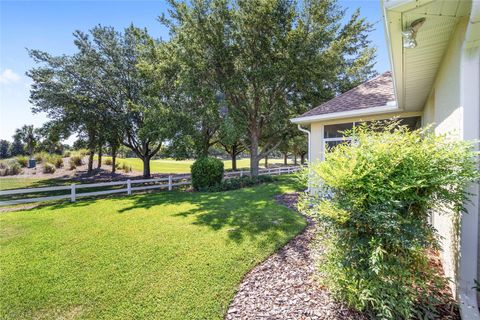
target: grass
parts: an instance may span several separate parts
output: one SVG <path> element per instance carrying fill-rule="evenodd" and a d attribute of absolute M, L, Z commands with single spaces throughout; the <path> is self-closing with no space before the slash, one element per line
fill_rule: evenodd
<path fill-rule="evenodd" d="M 292 177 L 282 176 L 274 183 L 234 191 L 215 193 L 163 192 L 142 195 L 66 203 L 18 212 L 0 214 L 0 286 L 2 290 L 0 297 L 0 319 L 34 318 L 39 319 L 64 318 L 97 319 L 222 319 L 241 279 L 246 273 L 297 234 L 305 227 L 305 222 L 299 215 L 275 202 L 274 195 L 300 188 Z"/>
<path fill-rule="evenodd" d="M 60 179 L 36 178 L 34 178 L 6 177 L 4 178 L 0 178 L 0 190 L 16 189 L 21 188 L 32 188 L 52 186 L 61 185 L 68 183 L 68 181 Z"/>
<path fill-rule="evenodd" d="M 158 160 L 152 160 L 150 165 L 152 173 L 190 173 L 190 166 L 193 164 L 194 160 L 179 160 L 160 159 Z M 134 171 L 143 172 L 143 163 L 141 159 L 137 158 L 127 158 L 125 159 L 118 159 L 120 163 L 124 162 L 131 166 Z M 246 159 L 237 159 L 237 168 L 248 169 L 250 164 L 250 160 L 245 158 Z M 232 169 L 231 160 L 224 160 L 224 165 L 225 170 Z M 283 165 L 283 159 L 269 159 L 269 164 L 282 163 Z M 260 161 L 260 166 L 264 166 L 264 161 Z"/>

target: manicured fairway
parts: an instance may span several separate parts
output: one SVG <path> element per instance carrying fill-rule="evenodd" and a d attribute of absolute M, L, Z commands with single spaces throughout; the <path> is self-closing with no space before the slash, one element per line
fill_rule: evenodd
<path fill-rule="evenodd" d="M 298 189 L 293 178 L 284 176 L 275 183 L 230 192 L 208 193 L 165 192 L 127 197 L 80 201 L 73 204 L 67 203 L 24 211 L 0 214 L 0 319 L 222 319 L 243 275 L 303 229 L 306 223 L 299 215 L 275 202 L 274 195 Z"/>
<path fill-rule="evenodd" d="M 150 166 L 151 164 L 151 173 L 190 173 L 190 166 L 193 164 L 194 160 L 183 160 L 179 161 L 175 160 L 159 159 L 161 160 L 152 160 Z M 119 159 L 120 162 L 125 162 L 130 165 L 131 165 L 133 170 L 141 172 L 143 171 L 143 163 L 141 159 L 135 158 L 129 158 L 125 159 Z M 250 160 L 248 159 L 237 159 L 237 168 L 249 169 Z M 269 164 L 279 163 L 283 163 L 283 159 L 269 159 Z M 224 165 L 226 170 L 231 168 L 231 160 L 224 160 Z M 264 166 L 264 161 L 260 161 L 260 166 Z"/>

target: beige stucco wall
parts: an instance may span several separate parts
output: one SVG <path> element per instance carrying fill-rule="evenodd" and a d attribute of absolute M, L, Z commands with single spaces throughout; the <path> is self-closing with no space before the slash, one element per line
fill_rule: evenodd
<path fill-rule="evenodd" d="M 396 117 L 409 117 L 423 115 L 419 112 L 395 112 L 397 113 L 392 113 L 377 115 L 366 116 L 358 117 L 354 117 L 323 121 L 315 122 L 310 125 L 311 135 L 311 155 L 313 163 L 324 159 L 324 143 L 323 139 L 324 135 L 324 126 L 333 124 L 357 122 L 379 120 L 388 119 Z"/>
<path fill-rule="evenodd" d="M 462 20 L 458 24 L 448 49 L 444 57 L 437 75 L 433 88 L 427 101 L 424 107 L 423 117 L 422 121 L 423 125 L 433 124 L 433 128 L 437 134 L 446 134 L 453 139 L 462 139 L 463 135 L 463 109 L 461 103 L 461 66 L 462 48 L 467 22 L 467 20 Z M 458 241 L 457 232 L 454 227 L 451 213 L 440 210 L 438 210 L 432 213 L 432 223 L 442 238 L 441 243 L 442 250 L 441 254 L 445 275 L 455 281 L 451 283 L 452 291 L 456 293 L 456 286 L 458 271 Z"/>

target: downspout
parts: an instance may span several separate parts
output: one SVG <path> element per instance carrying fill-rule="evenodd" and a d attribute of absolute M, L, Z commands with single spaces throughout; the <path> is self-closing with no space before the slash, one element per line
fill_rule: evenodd
<path fill-rule="evenodd" d="M 478 183 L 472 185 L 467 191 L 472 194 L 471 202 L 464 205 L 469 212 L 462 214 L 460 227 L 459 270 L 458 278 L 459 280 L 459 291 L 458 295 L 461 318 L 467 320 L 480 320 L 480 315 L 477 300 L 477 294 L 474 288 L 474 279 L 478 280 L 478 249 L 479 241 L 480 187 Z M 472 1 L 471 13 L 469 19 L 462 50 L 461 67 L 461 104 L 464 108 L 463 131 L 463 139 L 472 141 L 480 139 L 480 88 L 480 1 Z"/>
<path fill-rule="evenodd" d="M 297 125 L 299 130 L 307 134 L 308 140 L 308 163 L 307 161 L 308 167 L 308 172 L 309 170 L 308 179 L 308 183 L 306 192 L 309 193 L 311 189 L 311 184 L 310 180 L 311 176 L 311 138 L 311 132 L 303 128 L 302 128 L 300 124 Z"/>

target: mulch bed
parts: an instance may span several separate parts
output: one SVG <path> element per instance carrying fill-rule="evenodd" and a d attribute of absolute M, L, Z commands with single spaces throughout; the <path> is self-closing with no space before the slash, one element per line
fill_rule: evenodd
<path fill-rule="evenodd" d="M 227 312 L 226 319 L 333 319 L 367 319 L 364 316 L 333 300 L 326 289 L 321 287 L 314 278 L 315 274 L 315 255 L 321 253 L 321 249 L 311 245 L 315 237 L 315 224 L 313 220 L 307 217 L 308 224 L 305 230 L 299 235 L 290 241 L 286 246 L 259 265 L 246 275 L 236 295 Z M 297 193 L 277 196 L 277 201 L 293 209 L 298 197 Z"/>
<path fill-rule="evenodd" d="M 315 278 L 316 263 L 317 257 L 322 254 L 322 248 L 314 242 L 316 228 L 315 221 L 306 216 L 308 223 L 306 229 L 299 235 L 293 239 L 285 246 L 247 274 L 243 280 L 234 299 L 228 309 L 225 319 L 229 320 L 238 319 L 327 319 L 331 320 L 340 319 L 344 320 L 351 319 L 368 319 L 367 316 L 349 308 L 343 304 L 333 299 L 327 289 L 321 286 Z M 460 319 L 455 303 L 448 289 L 446 289 L 441 298 L 444 304 L 437 309 L 440 313 L 438 319 L 450 319 L 455 320 Z M 290 208 L 295 209 L 295 205 L 298 199 L 298 194 L 286 194 L 275 197 L 278 202 Z M 438 254 L 431 254 L 431 266 L 443 275 L 443 270 L 438 258 Z"/>

